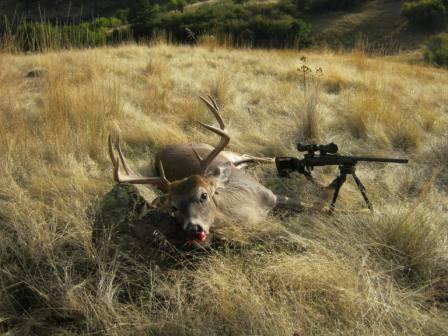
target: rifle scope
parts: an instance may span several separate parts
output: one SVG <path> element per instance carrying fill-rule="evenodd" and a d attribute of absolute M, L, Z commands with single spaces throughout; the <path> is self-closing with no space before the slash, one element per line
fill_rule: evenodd
<path fill-rule="evenodd" d="M 298 143 L 297 146 L 297 150 L 301 152 L 307 152 L 311 153 L 314 152 L 319 151 L 322 153 L 327 153 L 334 154 L 338 152 L 338 146 L 334 143 L 333 142 L 325 145 L 313 144 L 309 144 L 307 145 Z"/>

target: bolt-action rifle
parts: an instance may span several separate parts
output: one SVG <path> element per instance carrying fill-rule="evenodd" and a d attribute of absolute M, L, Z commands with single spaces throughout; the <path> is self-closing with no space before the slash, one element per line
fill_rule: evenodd
<path fill-rule="evenodd" d="M 359 190 L 369 209 L 373 212 L 373 206 L 367 195 L 366 189 L 361 181 L 356 174 L 356 164 L 361 161 L 372 162 L 399 163 L 401 164 L 408 163 L 408 159 L 389 158 L 361 156 L 344 156 L 336 154 L 338 151 L 338 147 L 334 142 L 326 145 L 311 144 L 307 145 L 301 144 L 296 145 L 299 152 L 306 152 L 303 159 L 299 159 L 294 157 L 275 157 L 275 163 L 280 177 L 288 177 L 291 172 L 298 172 L 304 175 L 308 179 L 314 182 L 312 171 L 314 167 L 332 165 L 338 166 L 339 170 L 339 174 L 331 183 L 328 187 L 335 190 L 333 196 L 330 206 L 330 211 L 335 210 L 335 205 L 340 189 L 345 182 L 348 174 L 352 176 Z"/>

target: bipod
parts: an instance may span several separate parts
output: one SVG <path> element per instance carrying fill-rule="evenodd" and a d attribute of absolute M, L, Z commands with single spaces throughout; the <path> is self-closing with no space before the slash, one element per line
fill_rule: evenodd
<path fill-rule="evenodd" d="M 368 207 L 371 212 L 373 212 L 373 206 L 368 198 L 365 187 L 361 181 L 356 174 L 356 170 L 355 165 L 339 165 L 339 174 L 331 183 L 328 187 L 334 188 L 334 192 L 331 204 L 330 205 L 330 212 L 333 212 L 335 209 L 335 204 L 339 194 L 340 189 L 346 181 L 347 175 L 351 175 L 352 176 Z"/>

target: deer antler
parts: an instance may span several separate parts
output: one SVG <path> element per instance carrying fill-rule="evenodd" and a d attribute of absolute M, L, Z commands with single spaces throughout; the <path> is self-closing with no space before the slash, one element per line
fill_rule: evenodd
<path fill-rule="evenodd" d="M 218 121 L 220 128 L 212 126 L 199 122 L 200 125 L 209 130 L 221 136 L 220 141 L 216 147 L 211 151 L 205 159 L 201 158 L 198 152 L 193 148 L 193 150 L 200 164 L 201 174 L 203 175 L 206 171 L 209 166 L 212 162 L 227 145 L 230 141 L 230 137 L 227 132 L 222 118 L 220 114 L 220 110 L 218 105 L 216 101 L 212 96 L 208 96 L 208 100 L 200 95 L 200 99 L 205 103 L 216 119 Z"/>
<path fill-rule="evenodd" d="M 164 171 L 163 166 L 161 161 L 159 161 L 158 166 L 160 177 L 143 177 L 135 173 L 131 170 L 127 164 L 121 149 L 120 140 L 118 137 L 116 144 L 115 142 L 115 147 L 118 153 L 118 159 L 116 156 L 113 147 L 111 136 L 109 134 L 108 142 L 109 154 L 113 165 L 114 171 L 114 180 L 118 183 L 145 184 L 154 184 L 160 189 L 165 191 L 168 190 L 170 183 L 166 177 Z M 126 173 L 127 174 L 122 174 L 120 170 L 120 162 L 123 167 Z"/>

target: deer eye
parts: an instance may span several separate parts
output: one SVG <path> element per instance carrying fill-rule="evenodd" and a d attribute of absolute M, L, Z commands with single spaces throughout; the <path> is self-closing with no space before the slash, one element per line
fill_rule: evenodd
<path fill-rule="evenodd" d="M 201 202 L 204 202 L 208 200 L 208 194 L 205 192 L 201 194 L 200 199 Z"/>

